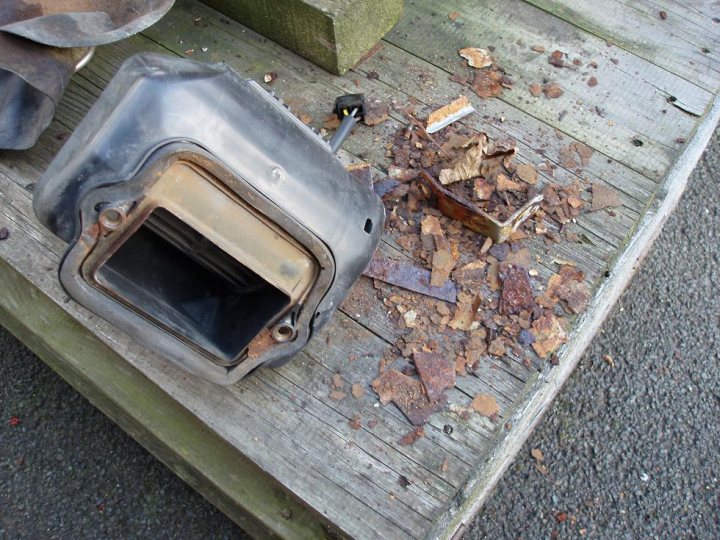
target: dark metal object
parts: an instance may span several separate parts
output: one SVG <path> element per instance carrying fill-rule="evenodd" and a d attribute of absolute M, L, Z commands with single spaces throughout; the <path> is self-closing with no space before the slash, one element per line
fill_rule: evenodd
<path fill-rule="evenodd" d="M 174 0 L 1 0 L 0 5 L 0 30 L 44 44 L 59 47 L 82 47 L 106 44 L 123 39 L 140 31 L 155 23 L 172 7 Z"/>
<path fill-rule="evenodd" d="M 71 297 L 184 368 L 218 383 L 233 383 L 259 365 L 282 361 L 297 353 L 329 319 L 368 262 L 380 238 L 384 220 L 384 207 L 370 188 L 354 179 L 331 153 L 328 144 L 255 83 L 243 79 L 225 65 L 211 65 L 153 54 L 142 54 L 128 59 L 40 180 L 34 192 L 34 211 L 47 227 L 70 244 L 60 268 L 60 280 Z"/>
<path fill-rule="evenodd" d="M 0 32 L 0 149 L 25 149 L 31 147 L 51 122 L 58 102 L 71 76 L 93 50 L 88 48 L 73 48 L 61 49 L 38 44 L 21 38 Z"/>
<path fill-rule="evenodd" d="M 376 253 L 363 273 L 365 276 L 380 280 L 422 294 L 454 303 L 456 299 L 457 292 L 455 284 L 449 279 L 442 287 L 434 287 L 430 285 L 431 272 L 425 269 L 410 263 L 397 261 L 383 257 Z"/>
<path fill-rule="evenodd" d="M 459 197 L 446 189 L 435 179 L 425 171 L 420 172 L 421 181 L 420 186 L 426 196 L 432 199 L 436 207 L 446 216 L 461 222 L 464 226 L 485 236 L 490 237 L 496 243 L 504 242 L 524 221 L 538 210 L 543 199 L 543 194 L 535 196 L 505 221 L 501 222 L 479 209 L 474 204 Z"/>

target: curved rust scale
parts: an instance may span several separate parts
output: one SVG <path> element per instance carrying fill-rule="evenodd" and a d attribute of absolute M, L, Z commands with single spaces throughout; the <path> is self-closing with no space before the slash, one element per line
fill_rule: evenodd
<path fill-rule="evenodd" d="M 461 222 L 464 226 L 485 236 L 492 238 L 493 242 L 498 243 L 506 241 L 509 237 L 524 221 L 538 210 L 544 196 L 538 195 L 529 200 L 526 204 L 512 215 L 508 220 L 501 222 L 478 208 L 470 202 L 445 189 L 438 181 L 425 171 L 421 171 L 420 175 L 422 184 L 425 189 L 425 195 L 431 197 L 435 205 L 445 216 Z"/>
<path fill-rule="evenodd" d="M 42 44 L 58 47 L 86 47 L 105 44 L 120 40 L 139 32 L 158 21 L 173 6 L 174 0 L 35 0 L 1 0 L 0 5 L 0 30 L 23 37 Z"/>

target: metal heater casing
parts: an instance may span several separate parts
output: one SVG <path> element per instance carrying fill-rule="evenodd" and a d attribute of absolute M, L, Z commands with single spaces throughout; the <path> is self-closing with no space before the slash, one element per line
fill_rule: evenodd
<path fill-rule="evenodd" d="M 245 80 L 224 64 L 212 65 L 155 54 L 140 54 L 127 60 L 38 182 L 34 194 L 34 210 L 41 222 L 70 245 L 60 265 L 60 282 L 71 297 L 155 351 L 192 372 L 217 383 L 231 384 L 261 364 L 276 364 L 295 355 L 329 319 L 369 261 L 383 231 L 384 207 L 371 188 L 352 177 L 320 136 L 297 119 L 283 104 L 253 81 Z M 231 260 L 258 278 L 254 300 L 262 311 L 262 286 L 277 282 L 290 302 L 270 317 L 250 343 L 233 357 L 232 347 L 223 348 L 232 329 L 248 330 L 229 305 L 213 315 L 211 339 L 194 339 L 193 329 L 182 328 L 184 319 L 161 311 L 168 306 L 154 296 L 144 305 L 135 304 L 146 282 L 165 295 L 162 277 L 175 280 L 173 261 L 163 266 L 162 250 L 144 249 L 142 241 L 129 241 L 143 227 L 144 235 L 162 234 L 191 240 L 174 246 L 178 258 L 192 245 L 213 255 L 201 263 L 209 268 Z M 137 261 L 128 253 L 108 271 L 103 270 L 113 255 L 139 245 Z M 294 332 L 273 340 L 272 327 L 283 320 Z M 134 281 L 130 290 L 107 284 L 128 282 L 123 272 L 128 267 Z M 188 288 L 181 280 L 172 294 L 183 296 Z M 280 253 L 290 253 L 295 264 L 282 264 Z"/>

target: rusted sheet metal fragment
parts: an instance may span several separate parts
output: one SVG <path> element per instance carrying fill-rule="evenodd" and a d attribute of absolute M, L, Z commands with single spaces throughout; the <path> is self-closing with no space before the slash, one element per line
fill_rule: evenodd
<path fill-rule="evenodd" d="M 412 424 L 418 426 L 425 424 L 430 415 L 441 410 L 446 400 L 444 395 L 437 401 L 430 400 L 424 393 L 421 382 L 394 370 L 388 370 L 372 382 L 372 387 L 378 395 L 382 404 L 386 405 L 391 401 L 395 403 L 401 411 Z"/>
<path fill-rule="evenodd" d="M 534 295 L 527 270 L 522 267 L 509 267 L 505 268 L 501 267 L 499 275 L 503 285 L 499 308 L 500 313 L 507 314 L 516 314 L 526 309 L 531 309 L 535 306 Z"/>
<path fill-rule="evenodd" d="M 476 111 L 471 104 L 467 97 L 463 96 L 442 107 L 430 113 L 427 122 L 426 132 L 430 134 L 434 133 L 442 129 L 448 125 Z"/>
<path fill-rule="evenodd" d="M 387 258 L 375 253 L 363 274 L 368 277 L 380 280 L 406 289 L 449 302 L 455 303 L 457 292 L 455 284 L 449 280 L 441 287 L 430 286 L 431 272 L 427 270 L 410 263 L 397 261 Z"/>
<path fill-rule="evenodd" d="M 429 398 L 434 401 L 442 399 L 444 390 L 455 386 L 456 376 L 454 361 L 443 354 L 423 352 L 414 352 L 413 357 L 414 363 L 419 375 L 426 393 Z"/>
<path fill-rule="evenodd" d="M 173 5 L 174 0 L 125 0 L 121 1 L 91 0 L 1 0 L 0 5 L 0 30 L 44 44 L 59 47 L 79 47 L 92 46 L 110 43 L 130 36 L 157 22 Z"/>
<path fill-rule="evenodd" d="M 2 89 L 2 103 L 0 118 L 0 149 L 25 149 L 31 147 L 52 120 L 56 106 L 72 75 L 93 50 L 88 48 L 74 48 L 60 49 L 39 44 L 11 35 L 0 32 L 0 89 Z"/>
<path fill-rule="evenodd" d="M 446 216 L 461 222 L 466 227 L 492 239 L 496 243 L 504 242 L 524 221 L 538 210 L 543 199 L 543 195 L 538 195 L 529 200 L 526 204 L 502 223 L 481 210 L 471 203 L 459 197 L 447 190 L 436 180 L 423 170 L 420 174 L 423 188 L 426 196 L 432 197 L 435 205 Z"/>
<path fill-rule="evenodd" d="M 350 164 L 345 167 L 348 172 L 358 181 L 362 184 L 367 186 L 372 189 L 373 187 L 372 168 L 369 163 L 363 162 L 358 162 L 360 163 Z"/>

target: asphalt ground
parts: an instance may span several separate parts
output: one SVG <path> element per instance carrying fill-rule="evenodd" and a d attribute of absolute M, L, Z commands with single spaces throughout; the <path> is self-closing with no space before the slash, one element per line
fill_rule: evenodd
<path fill-rule="evenodd" d="M 683 538 L 720 539 L 720 533 L 720 235 L 720 141 L 716 135 L 692 177 L 686 193 L 646 261 L 552 407 L 505 476 L 465 537 L 471 539 L 609 538 L 613 539 Z M 6 331 L 0 329 L 0 538 L 239 538 L 244 533 L 94 408 Z M 539 464 L 530 454 L 533 449 L 541 449 L 545 461 Z M 601 358 L 610 354 L 614 367 Z"/>

